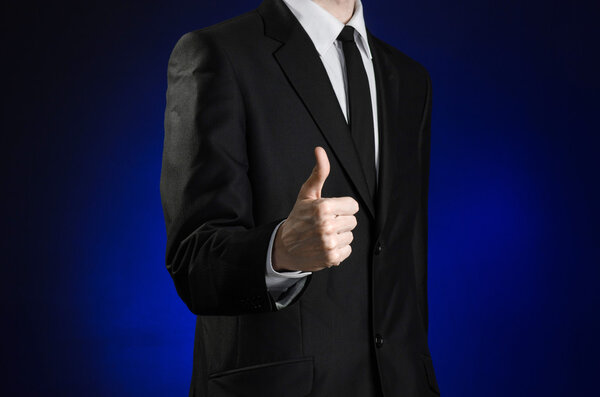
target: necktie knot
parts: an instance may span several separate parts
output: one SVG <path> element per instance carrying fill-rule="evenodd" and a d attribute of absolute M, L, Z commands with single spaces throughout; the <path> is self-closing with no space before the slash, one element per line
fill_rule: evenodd
<path fill-rule="evenodd" d="M 354 33 L 355 29 L 352 26 L 346 25 L 342 30 L 340 34 L 338 35 L 337 40 L 339 40 L 343 42 L 354 42 Z"/>

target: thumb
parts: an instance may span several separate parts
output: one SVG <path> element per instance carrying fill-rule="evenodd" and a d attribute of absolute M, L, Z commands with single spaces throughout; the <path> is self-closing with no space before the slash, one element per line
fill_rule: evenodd
<path fill-rule="evenodd" d="M 316 164 L 311 174 L 302 186 L 297 199 L 313 199 L 313 200 L 321 198 L 321 191 L 325 181 L 329 174 L 330 170 L 330 164 L 325 150 L 318 145 L 314 150 L 316 160 Z"/>

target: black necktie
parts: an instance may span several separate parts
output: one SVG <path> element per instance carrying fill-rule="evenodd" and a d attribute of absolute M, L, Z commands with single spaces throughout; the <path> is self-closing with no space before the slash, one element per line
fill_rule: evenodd
<path fill-rule="evenodd" d="M 350 26 L 345 26 L 337 38 L 341 41 L 345 60 L 348 89 L 349 107 L 350 111 L 349 118 L 349 123 L 351 132 L 369 188 L 372 197 L 374 197 L 376 188 L 376 177 L 374 143 L 374 135 L 373 116 L 371 99 L 368 79 L 360 53 L 354 39 L 354 28 Z"/>

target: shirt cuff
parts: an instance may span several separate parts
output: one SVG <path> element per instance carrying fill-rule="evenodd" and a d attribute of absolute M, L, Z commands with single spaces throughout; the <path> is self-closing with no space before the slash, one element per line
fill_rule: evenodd
<path fill-rule="evenodd" d="M 289 271 L 278 272 L 273 269 L 272 262 L 272 250 L 276 234 L 280 226 L 286 220 L 282 220 L 275 228 L 271 236 L 268 248 L 266 262 L 265 282 L 268 290 L 276 301 L 276 304 L 281 295 L 291 287 L 294 286 L 295 291 L 299 292 L 305 280 L 304 278 L 313 272 Z M 289 296 L 290 295 L 295 296 L 295 294 L 285 294 Z M 298 281 L 304 281 L 299 284 Z"/>

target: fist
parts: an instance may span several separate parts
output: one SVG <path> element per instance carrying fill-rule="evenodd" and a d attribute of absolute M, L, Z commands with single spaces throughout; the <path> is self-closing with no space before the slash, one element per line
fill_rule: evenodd
<path fill-rule="evenodd" d="M 301 187 L 295 204 L 289 215 L 279 228 L 274 241 L 272 257 L 273 268 L 277 271 L 317 271 L 334 266 L 337 266 L 351 254 L 352 230 L 358 225 L 355 215 L 359 209 L 358 202 L 351 197 L 343 197 L 321 198 L 321 191 L 330 170 L 330 164 L 325 150 L 321 147 L 316 147 L 314 152 L 316 160 L 316 164 L 311 174 Z"/>

